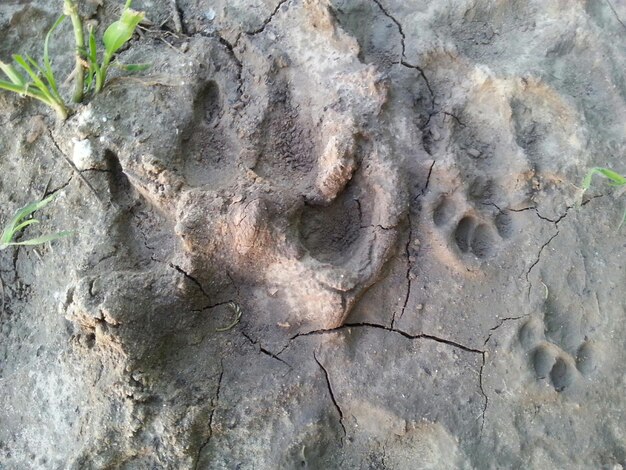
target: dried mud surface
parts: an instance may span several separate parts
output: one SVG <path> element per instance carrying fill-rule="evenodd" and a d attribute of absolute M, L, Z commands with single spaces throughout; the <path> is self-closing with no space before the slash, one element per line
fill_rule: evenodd
<path fill-rule="evenodd" d="M 257 469 L 626 468 L 626 356 L 625 237 L 617 229 L 624 204 L 607 186 L 597 185 L 578 206 L 580 180 L 591 166 L 609 166 L 623 173 L 626 148 L 626 3 L 622 0 L 409 0 L 135 0 L 150 20 L 120 58 L 126 63 L 151 62 L 149 71 L 131 76 L 116 71 L 106 91 L 78 107 L 64 124 L 36 103 L 0 92 L 0 221 L 29 200 L 56 192 L 60 198 L 42 213 L 42 230 L 77 229 L 77 236 L 38 247 L 0 251 L 4 306 L 0 319 L 0 468 L 145 469 Z M 7 60 L 12 52 L 39 53 L 43 36 L 60 11 L 59 2 L 10 0 L 0 3 L 0 58 Z M 71 36 L 65 24 L 52 46 L 59 75 L 71 70 Z M 84 1 L 84 14 L 106 25 L 115 17 L 117 1 Z M 235 315 L 233 304 L 242 310 L 239 323 L 227 330 Z"/>

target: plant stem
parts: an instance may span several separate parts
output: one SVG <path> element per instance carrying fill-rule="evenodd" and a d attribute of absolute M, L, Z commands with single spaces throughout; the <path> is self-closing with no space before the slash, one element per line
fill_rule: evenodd
<path fill-rule="evenodd" d="M 53 103 L 48 103 L 50 106 L 54 108 L 59 118 L 63 121 L 67 120 L 68 114 L 67 108 L 61 103 L 55 102 Z"/>
<path fill-rule="evenodd" d="M 101 92 L 104 86 L 106 79 L 107 72 L 111 61 L 112 56 L 107 53 L 105 53 L 104 59 L 99 71 L 96 75 L 96 80 L 95 93 Z"/>
<path fill-rule="evenodd" d="M 85 50 L 83 26 L 75 0 L 64 0 L 64 13 L 70 17 L 72 22 L 74 32 L 76 47 L 76 62 L 74 74 L 75 86 L 73 97 L 74 102 L 79 103 L 83 100 L 84 88 L 84 80 L 83 53 Z"/>

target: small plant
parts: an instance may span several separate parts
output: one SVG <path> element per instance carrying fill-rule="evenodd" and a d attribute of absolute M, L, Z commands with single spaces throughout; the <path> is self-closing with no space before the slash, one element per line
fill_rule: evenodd
<path fill-rule="evenodd" d="M 56 198 L 52 195 L 40 201 L 30 203 L 15 213 L 6 226 L 0 237 L 0 250 L 4 250 L 10 246 L 31 245 L 38 245 L 69 236 L 73 234 L 71 231 L 64 231 L 53 234 L 49 234 L 21 241 L 15 241 L 16 235 L 28 226 L 39 223 L 39 221 L 31 217 L 34 212 L 46 206 Z"/>
<path fill-rule="evenodd" d="M 64 0 L 64 13 L 71 18 L 75 34 L 76 50 L 76 60 L 75 73 L 76 77 L 74 97 L 74 101 L 78 102 L 82 101 L 84 93 L 92 90 L 96 93 L 101 92 L 105 84 L 108 70 L 116 53 L 130 40 L 135 30 L 145 16 L 143 12 L 139 12 L 131 9 L 132 0 L 127 0 L 119 20 L 114 22 L 105 30 L 102 40 L 104 48 L 101 62 L 99 62 L 96 35 L 93 27 L 89 27 L 88 42 L 89 47 L 85 48 L 83 28 L 75 0 Z M 146 65 L 132 65 L 120 66 L 129 71 L 142 70 Z"/>
<path fill-rule="evenodd" d="M 0 68 L 10 81 L 0 80 L 0 89 L 10 91 L 37 99 L 43 102 L 54 109 L 59 117 L 63 120 L 67 118 L 67 110 L 63 100 L 59 93 L 52 69 L 48 49 L 49 42 L 51 35 L 56 28 L 60 25 L 64 18 L 62 15 L 47 33 L 44 44 L 43 65 L 42 67 L 33 59 L 26 54 L 26 58 L 17 54 L 12 56 L 15 62 L 27 74 L 25 75 L 13 66 L 0 61 Z"/>
<path fill-rule="evenodd" d="M 144 13 L 130 9 L 132 0 L 127 0 L 119 20 L 112 23 L 104 32 L 103 41 L 104 51 L 99 55 L 96 37 L 93 28 L 89 28 L 88 47 L 85 46 L 85 39 L 83 21 L 79 14 L 77 0 L 63 0 L 63 14 L 54 24 L 46 36 L 44 46 L 43 67 L 29 56 L 13 55 L 13 59 L 24 72 L 20 72 L 16 67 L 0 61 L 0 69 L 10 80 L 0 80 L 0 88 L 40 100 L 54 109 L 63 121 L 67 118 L 68 112 L 64 101 L 59 92 L 54 76 L 48 51 L 48 46 L 51 34 L 67 17 L 71 18 L 76 47 L 75 55 L 76 59 L 73 75 L 74 83 L 73 101 L 79 103 L 83 101 L 86 92 L 100 93 L 106 84 L 107 73 L 116 53 L 130 40 L 135 30 L 144 17 Z M 120 65 L 120 67 L 128 71 L 138 71 L 148 67 L 144 64 Z M 102 55 L 101 61 L 97 58 Z"/>
<path fill-rule="evenodd" d="M 609 180 L 609 185 L 616 187 L 626 187 L 626 178 L 618 173 L 608 168 L 596 167 L 590 169 L 583 181 L 582 186 L 581 203 L 582 201 L 582 197 L 586 191 L 590 188 L 593 176 L 597 174 Z M 626 220 L 626 210 L 618 227 L 619 230 Z"/>

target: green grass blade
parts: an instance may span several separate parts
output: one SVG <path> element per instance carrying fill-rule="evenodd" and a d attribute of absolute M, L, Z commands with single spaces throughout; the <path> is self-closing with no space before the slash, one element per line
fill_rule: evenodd
<path fill-rule="evenodd" d="M 597 167 L 593 167 L 595 168 L 590 169 L 583 179 L 582 186 L 583 193 L 587 191 L 590 188 L 593 176 L 601 169 Z"/>
<path fill-rule="evenodd" d="M 21 95 L 25 95 L 42 100 L 46 97 L 37 89 L 29 89 L 28 84 L 22 85 L 17 85 L 0 79 L 0 89 L 3 89 L 7 91 L 11 91 Z"/>
<path fill-rule="evenodd" d="M 55 195 L 52 195 L 40 201 L 36 201 L 28 204 L 21 209 L 16 212 L 10 221 L 7 227 L 13 233 L 15 232 L 15 228 L 25 219 L 36 211 L 48 205 L 55 197 Z"/>
<path fill-rule="evenodd" d="M 14 228 L 14 234 L 25 228 L 30 225 L 39 223 L 39 220 L 35 219 L 29 219 L 21 223 Z"/>
<path fill-rule="evenodd" d="M 33 58 L 28 55 L 25 55 L 26 59 L 31 66 L 37 73 L 37 78 L 41 75 L 45 75 L 43 68 L 39 66 L 39 65 Z M 43 80 L 42 83 L 44 83 Z"/>
<path fill-rule="evenodd" d="M 52 63 L 49 56 L 49 45 L 50 39 L 52 34 L 56 29 L 65 19 L 65 15 L 61 15 L 56 21 L 50 29 L 46 35 L 44 43 L 44 54 L 43 58 L 44 64 L 44 74 L 49 84 L 51 89 L 54 93 L 56 97 L 60 99 L 60 95 L 59 95 L 56 82 L 52 68 Z"/>
<path fill-rule="evenodd" d="M 618 185 L 626 185 L 626 178 L 614 171 L 607 168 L 599 168 L 598 173 L 610 180 L 613 184 Z"/>
<path fill-rule="evenodd" d="M 20 55 L 13 55 L 14 60 L 25 70 L 30 77 L 34 84 L 42 93 L 46 95 L 50 95 L 50 92 L 48 88 L 45 84 L 35 72 L 24 58 Z"/>
<path fill-rule="evenodd" d="M 20 246 L 30 246 L 43 244 L 52 241 L 71 236 L 75 233 L 74 232 L 68 231 L 63 231 L 58 233 L 45 235 L 31 239 L 20 242 L 15 242 L 9 243 L 9 245 Z"/>
<path fill-rule="evenodd" d="M 25 86 L 27 82 L 26 78 L 15 69 L 12 65 L 4 63 L 5 62 L 0 61 L 0 68 L 3 72 L 11 81 L 15 85 L 21 86 Z"/>
<path fill-rule="evenodd" d="M 610 180 L 613 185 L 621 186 L 626 184 L 626 178 L 618 173 L 610 169 L 601 167 L 595 167 L 590 169 L 583 180 L 582 186 L 583 192 L 590 188 L 593 176 L 597 174 L 602 176 Z"/>
<path fill-rule="evenodd" d="M 91 64 L 97 65 L 97 45 L 95 33 L 93 27 L 89 27 L 89 35 L 88 39 L 89 45 L 89 51 L 88 58 Z"/>

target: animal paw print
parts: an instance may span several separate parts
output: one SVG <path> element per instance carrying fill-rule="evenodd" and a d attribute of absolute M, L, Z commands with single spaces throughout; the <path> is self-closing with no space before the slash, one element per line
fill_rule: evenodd
<path fill-rule="evenodd" d="M 510 237 L 512 233 L 512 220 L 506 212 L 501 212 L 491 221 L 487 221 L 470 211 L 463 214 L 459 217 L 457 204 L 450 196 L 442 196 L 432 212 L 433 222 L 436 227 L 443 230 L 451 230 L 453 243 L 461 254 L 471 254 L 480 259 L 488 259 L 494 255 L 501 240 Z"/>
<path fill-rule="evenodd" d="M 574 385 L 581 377 L 591 377 L 598 368 L 598 350 L 594 343 L 586 338 L 578 347 L 573 355 L 565 351 L 558 345 L 551 341 L 551 333 L 548 324 L 533 316 L 519 330 L 519 342 L 529 355 L 530 365 L 534 371 L 537 381 L 541 382 L 546 381 L 559 393 Z"/>

